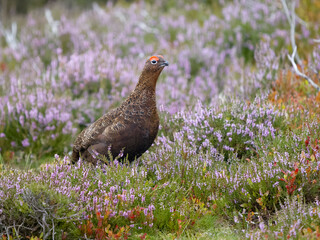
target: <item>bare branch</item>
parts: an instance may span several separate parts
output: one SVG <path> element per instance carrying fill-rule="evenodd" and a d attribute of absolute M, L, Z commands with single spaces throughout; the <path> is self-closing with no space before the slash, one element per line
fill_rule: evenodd
<path fill-rule="evenodd" d="M 291 6 L 290 13 L 286 1 L 287 0 L 281 0 L 286 16 L 290 25 L 290 38 L 292 47 L 294 50 L 291 57 L 288 54 L 288 57 L 292 64 L 294 68 L 294 69 L 298 75 L 304 78 L 314 87 L 319 91 L 319 86 L 313 82 L 313 80 L 303 73 L 300 72 L 294 60 L 296 59 L 297 63 L 302 66 L 302 62 L 297 52 L 297 46 L 295 40 L 295 34 L 296 18 L 301 23 L 302 20 L 296 16 L 295 11 L 295 0 L 291 0 Z M 312 71 L 317 74 L 319 74 L 317 70 L 311 66 L 309 66 Z"/>
<path fill-rule="evenodd" d="M 55 233 L 55 228 L 54 221 L 52 218 L 52 227 L 53 225 L 52 230 L 52 239 L 54 240 L 55 238 L 54 239 Z"/>
<path fill-rule="evenodd" d="M 290 29 L 290 33 L 291 43 L 293 48 L 297 48 L 295 40 L 295 32 L 296 22 L 295 5 L 295 1 L 292 1 L 291 6 L 291 16 Z M 302 62 L 297 52 L 295 58 L 297 61 L 297 63 L 301 65 Z"/>
<path fill-rule="evenodd" d="M 281 0 L 284 10 L 290 26 L 290 39 L 292 47 L 293 48 L 295 48 L 296 47 L 295 36 L 296 16 L 295 11 L 295 0 L 292 0 L 290 12 L 286 2 L 286 0 Z M 298 55 L 298 53 L 297 52 L 295 57 L 299 65 L 301 65 L 302 61 L 300 59 Z M 300 23 L 302 21 L 301 19 L 297 17 Z"/>
<path fill-rule="evenodd" d="M 285 13 L 288 20 L 291 25 L 291 19 L 288 7 L 287 8 L 286 0 L 281 0 Z"/>
<path fill-rule="evenodd" d="M 290 36 L 292 48 L 297 48 L 297 46 L 295 40 L 295 32 L 296 22 L 295 5 L 295 0 L 291 3 L 291 10 L 290 14 L 291 18 L 291 23 L 289 20 L 290 28 Z M 302 62 L 297 52 L 296 51 L 295 59 L 296 59 L 298 64 L 301 65 L 302 65 Z"/>
<path fill-rule="evenodd" d="M 306 27 L 308 27 L 308 23 L 303 20 L 298 16 L 296 16 L 297 22 L 298 22 L 302 25 Z"/>
<path fill-rule="evenodd" d="M 17 225 L 18 229 L 16 227 L 15 221 L 13 227 L 15 233 L 20 233 L 19 232 L 19 230 L 21 225 L 18 225 L 18 227 Z M 17 234 L 16 234 L 15 238 L 16 236 L 18 240 L 19 239 L 20 240 L 21 239 L 19 235 Z"/>
<path fill-rule="evenodd" d="M 293 67 L 297 75 L 300 75 L 298 76 L 302 77 L 308 81 L 310 85 L 311 84 L 314 87 L 319 91 L 320 91 L 320 86 L 318 86 L 315 82 L 314 84 L 313 80 L 303 73 L 301 72 L 300 71 L 297 66 L 294 60 L 295 58 L 295 56 L 297 49 L 296 45 L 294 49 L 294 50 L 291 56 L 289 54 L 288 57 L 289 59 L 292 64 Z"/>

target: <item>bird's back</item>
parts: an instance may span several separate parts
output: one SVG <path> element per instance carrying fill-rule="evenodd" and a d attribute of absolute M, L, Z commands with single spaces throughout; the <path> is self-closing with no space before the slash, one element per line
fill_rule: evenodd
<path fill-rule="evenodd" d="M 109 112 L 101 117 L 82 131 L 76 139 L 73 148 L 73 162 L 75 162 L 79 159 L 80 155 L 85 155 L 86 160 L 91 159 L 90 162 L 96 162 L 96 159 L 91 157 L 92 153 L 90 147 L 95 146 L 100 150 L 96 152 L 109 157 L 108 149 L 109 150 L 114 159 L 123 149 L 123 157 L 128 157 L 129 161 L 133 161 L 137 157 L 138 157 L 151 146 L 157 134 L 159 125 L 159 118 L 156 107 L 155 97 L 144 93 L 140 93 L 145 97 L 136 98 L 135 95 L 130 96 L 121 106 Z"/>
<path fill-rule="evenodd" d="M 74 143 L 74 149 L 75 149 L 79 150 L 88 148 L 90 145 L 94 143 L 96 137 L 101 134 L 104 130 L 106 128 L 112 124 L 113 122 L 120 114 L 119 110 L 116 108 L 105 114 L 93 123 L 91 124 L 87 127 L 79 134 Z"/>

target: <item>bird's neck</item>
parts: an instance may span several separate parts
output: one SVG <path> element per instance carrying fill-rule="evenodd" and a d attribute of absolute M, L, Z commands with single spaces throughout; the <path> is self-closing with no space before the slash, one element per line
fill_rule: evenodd
<path fill-rule="evenodd" d="M 159 74 L 154 74 L 151 78 L 150 74 L 145 75 L 142 73 L 136 86 L 134 90 L 130 95 L 127 100 L 126 99 L 127 104 L 133 103 L 138 104 L 141 106 L 145 106 L 151 110 L 152 109 L 156 111 L 156 92 L 155 94 L 156 88 L 156 84 Z"/>
<path fill-rule="evenodd" d="M 139 78 L 139 80 L 137 84 L 135 89 L 144 90 L 146 89 L 155 93 L 156 88 L 156 84 L 158 79 L 161 72 L 162 71 L 156 72 L 151 72 L 153 73 L 143 71 Z"/>
<path fill-rule="evenodd" d="M 129 97 L 134 102 L 138 102 L 140 106 L 141 105 L 147 105 L 151 106 L 152 105 L 156 106 L 156 98 L 155 87 L 151 86 L 147 84 L 141 84 L 140 86 L 138 83 L 135 89 L 131 94 Z"/>

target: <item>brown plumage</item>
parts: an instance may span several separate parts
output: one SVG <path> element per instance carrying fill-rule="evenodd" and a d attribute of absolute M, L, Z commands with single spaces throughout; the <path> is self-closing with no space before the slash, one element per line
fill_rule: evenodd
<path fill-rule="evenodd" d="M 156 96 L 155 91 L 158 78 L 164 67 L 170 64 L 160 55 L 150 57 L 146 62 L 135 89 L 125 101 L 117 108 L 112 110 L 101 117 L 96 121 L 82 131 L 75 140 L 72 155 L 72 162 L 78 161 L 80 156 L 84 160 L 96 164 L 99 158 L 96 154 L 105 156 L 109 158 L 108 149 L 114 158 L 123 150 L 123 155 L 122 159 L 127 157 L 130 162 L 142 155 L 152 144 L 158 133 L 159 122 L 159 118 L 156 105 Z"/>

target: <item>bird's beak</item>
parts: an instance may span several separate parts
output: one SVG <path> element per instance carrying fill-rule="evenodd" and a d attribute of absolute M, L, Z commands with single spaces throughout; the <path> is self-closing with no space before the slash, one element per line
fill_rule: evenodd
<path fill-rule="evenodd" d="M 166 61 L 165 61 L 161 63 L 160 66 L 169 66 L 169 63 Z"/>

